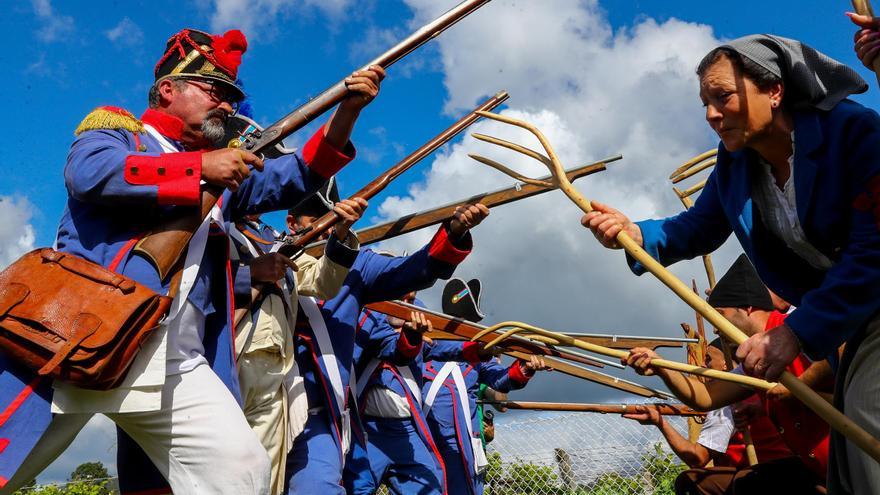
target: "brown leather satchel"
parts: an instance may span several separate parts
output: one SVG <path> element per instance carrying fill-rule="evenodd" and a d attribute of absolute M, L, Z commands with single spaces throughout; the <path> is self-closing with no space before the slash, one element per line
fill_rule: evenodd
<path fill-rule="evenodd" d="M 133 280 L 82 258 L 43 247 L 28 253 L 0 273 L 0 352 L 44 376 L 49 376 L 84 388 L 102 390 L 113 388 L 121 382 L 139 349 L 170 308 L 171 298 L 160 295 Z"/>

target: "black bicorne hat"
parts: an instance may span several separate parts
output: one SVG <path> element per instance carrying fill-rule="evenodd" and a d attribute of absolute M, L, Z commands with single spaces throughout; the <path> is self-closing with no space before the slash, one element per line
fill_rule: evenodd
<path fill-rule="evenodd" d="M 767 310 L 773 310 L 774 306 L 769 292 L 746 255 L 742 254 L 731 266 L 713 289 L 707 301 L 712 307 L 734 307 L 738 308 L 751 307 Z"/>
<path fill-rule="evenodd" d="M 465 283 L 462 279 L 456 278 L 452 278 L 447 283 L 444 288 L 442 296 L 442 308 L 444 313 L 473 322 L 480 322 L 485 316 L 480 309 L 481 283 L 479 279 L 473 279 Z"/>
<path fill-rule="evenodd" d="M 244 92 L 236 83 L 237 74 L 242 55 L 247 49 L 247 40 L 240 30 L 231 30 L 222 35 L 213 35 L 193 29 L 184 29 L 168 39 L 164 53 L 154 68 L 155 82 L 171 77 L 185 77 L 205 79 L 223 84 L 239 100 L 244 99 Z"/>

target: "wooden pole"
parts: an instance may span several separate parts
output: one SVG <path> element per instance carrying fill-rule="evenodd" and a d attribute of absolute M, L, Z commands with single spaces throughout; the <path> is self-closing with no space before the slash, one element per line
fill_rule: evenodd
<path fill-rule="evenodd" d="M 852 0 L 853 7 L 858 14 L 868 16 L 873 18 L 874 16 L 873 10 L 869 0 Z M 877 76 L 879 84 L 880 82 L 880 55 L 873 60 L 872 65 L 873 70 Z"/>

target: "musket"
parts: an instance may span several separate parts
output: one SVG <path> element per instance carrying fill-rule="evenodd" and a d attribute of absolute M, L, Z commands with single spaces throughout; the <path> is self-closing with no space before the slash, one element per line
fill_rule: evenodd
<path fill-rule="evenodd" d="M 427 210 L 403 216 L 397 219 L 359 230 L 355 232 L 362 246 L 393 238 L 410 232 L 438 224 L 451 218 L 456 207 L 465 204 L 471 205 L 480 203 L 492 208 L 538 195 L 553 190 L 548 188 L 516 182 L 512 187 L 482 193 Z M 617 155 L 586 165 L 566 170 L 567 175 L 571 181 L 606 169 L 606 164 L 622 159 L 622 155 Z M 318 257 L 323 251 L 327 241 L 319 241 L 308 245 L 305 249 L 305 253 Z"/>
<path fill-rule="evenodd" d="M 618 349 L 631 349 L 637 347 L 642 347 L 654 350 L 660 347 L 680 348 L 687 344 L 693 344 L 699 341 L 695 338 L 657 337 L 648 337 L 621 335 L 585 333 L 568 332 L 564 332 L 565 335 L 581 340 L 606 347 Z M 433 338 L 453 340 L 468 340 L 462 336 L 453 336 L 450 338 L 446 332 L 428 332 L 424 335 L 429 338 Z M 523 336 L 530 337 L 530 334 L 524 332 Z"/>
<path fill-rule="evenodd" d="M 485 101 L 472 111 L 426 143 L 354 194 L 352 198 L 370 199 L 380 192 L 395 179 L 466 129 L 480 118 L 477 113 L 486 108 L 495 108 L 509 98 L 508 93 L 500 90 L 497 94 Z M 338 222 L 340 218 L 334 211 L 330 211 L 315 221 L 304 231 L 298 233 L 296 237 L 288 237 L 283 246 L 279 248 L 278 252 L 290 257 L 297 257 L 305 247 Z"/>
<path fill-rule="evenodd" d="M 598 371 L 594 371 L 562 360 L 549 357 L 544 357 L 544 363 L 555 371 L 570 376 L 622 391 L 648 398 L 665 399 L 675 399 L 673 395 L 668 392 L 649 387 Z M 527 361 L 531 358 L 532 354 L 514 351 L 504 351 L 503 355 Z"/>
<path fill-rule="evenodd" d="M 222 195 L 224 188 L 208 185 L 203 187 L 200 207 L 175 208 L 176 215 L 140 240 L 133 250 L 143 256 L 155 266 L 163 281 L 178 262 L 195 232 Z M 286 137 L 300 129 L 339 103 L 350 94 L 343 79 L 275 123 L 262 130 L 254 130 L 238 141 L 240 147 L 258 155 L 279 143 Z M 364 66 L 378 65 L 386 69 L 402 58 L 490 1 L 486 0 L 465 0 Z"/>
<path fill-rule="evenodd" d="M 485 400 L 478 400 L 477 404 L 486 404 L 510 409 L 525 410 L 578 412 L 591 412 L 603 414 L 633 414 L 640 413 L 639 408 L 652 408 L 656 410 L 662 415 L 670 416 L 697 417 L 705 416 L 706 413 L 695 410 L 682 404 L 653 403 L 649 404 L 594 404 L 572 403 L 516 401 L 506 400 L 499 401 Z"/>
<path fill-rule="evenodd" d="M 380 192 L 396 178 L 459 134 L 480 118 L 476 112 L 489 108 L 495 108 L 510 97 L 505 91 L 501 91 L 482 103 L 477 108 L 460 119 L 448 128 L 430 140 L 354 194 L 352 198 L 359 197 L 366 200 L 371 198 Z M 333 211 L 329 211 L 314 222 L 296 237 L 289 236 L 285 239 L 285 243 L 278 249 L 279 253 L 289 257 L 295 257 L 302 253 L 303 247 L 338 223 L 340 217 Z M 251 302 L 245 306 L 236 308 L 234 319 L 234 328 L 237 328 L 242 319 L 246 315 L 253 303 L 261 298 L 263 293 L 263 287 L 253 287 L 251 291 Z"/>
<path fill-rule="evenodd" d="M 411 312 L 415 311 L 423 313 L 431 323 L 434 329 L 470 339 L 487 327 L 466 320 L 401 301 L 385 301 L 368 304 L 367 309 L 405 320 L 410 318 Z M 533 342 L 523 338 L 516 338 L 504 342 L 500 347 L 507 351 L 516 351 L 527 354 L 554 357 L 592 366 L 603 367 L 607 364 L 617 367 L 617 363 L 611 362 L 574 352 L 557 349 L 543 344 Z M 481 340 L 487 342 L 492 341 L 492 336 L 487 336 Z"/>

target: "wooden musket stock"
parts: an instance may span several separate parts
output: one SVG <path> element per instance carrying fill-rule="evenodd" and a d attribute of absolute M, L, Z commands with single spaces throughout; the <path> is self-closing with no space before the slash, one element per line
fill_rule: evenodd
<path fill-rule="evenodd" d="M 396 178 L 459 134 L 480 118 L 477 113 L 486 108 L 495 108 L 509 98 L 508 92 L 500 91 L 494 96 L 486 100 L 471 112 L 429 141 L 350 197 L 355 198 L 361 198 L 368 200 L 380 192 Z M 339 216 L 331 210 L 310 225 L 309 229 L 281 247 L 278 252 L 287 256 L 294 257 L 301 253 L 302 249 L 328 230 L 340 220 Z"/>
<path fill-rule="evenodd" d="M 407 215 L 394 220 L 356 231 L 359 242 L 362 246 L 382 241 L 438 224 L 451 218 L 456 207 L 465 204 L 471 205 L 479 203 L 491 208 L 524 199 L 550 191 L 550 189 L 528 184 L 517 183 L 515 186 L 490 192 L 482 193 L 428 210 Z M 566 173 L 571 181 L 606 169 L 606 164 L 622 159 L 622 155 L 617 155 L 580 167 L 568 169 Z M 323 251 L 327 241 L 319 241 L 308 245 L 305 249 L 305 253 L 318 257 Z"/>
<path fill-rule="evenodd" d="M 140 240 L 133 250 L 149 260 L 156 268 L 162 280 L 166 278 L 183 254 L 195 231 L 217 202 L 225 189 L 214 186 L 203 186 L 200 207 L 174 208 L 179 213 Z M 244 137 L 241 147 L 258 155 L 326 112 L 347 97 L 348 90 L 343 79 L 266 129 L 254 132 Z M 375 65 L 387 68 L 402 58 L 490 1 L 486 0 L 466 0 L 423 27 L 395 46 L 367 64 L 364 68 Z"/>
<path fill-rule="evenodd" d="M 385 301 L 366 305 L 367 309 L 402 319 L 408 320 L 412 311 L 417 311 L 423 313 L 431 323 L 434 329 L 464 337 L 471 338 L 487 327 L 462 319 L 400 301 Z M 510 339 L 499 346 L 505 350 L 511 350 L 533 355 L 547 356 L 560 358 L 583 364 L 604 368 L 604 364 L 587 356 L 557 349 L 523 339 Z M 480 341 L 490 342 L 493 336 L 487 336 Z"/>
<path fill-rule="evenodd" d="M 682 404 L 655 403 L 651 404 L 594 404 L 570 403 L 515 401 L 505 400 L 501 401 L 477 400 L 478 404 L 486 404 L 511 409 L 526 410 L 549 411 L 584 412 L 593 412 L 603 414 L 631 414 L 640 413 L 636 408 L 645 407 L 656 409 L 662 415 L 690 417 L 704 417 L 706 413 L 694 410 Z"/>

